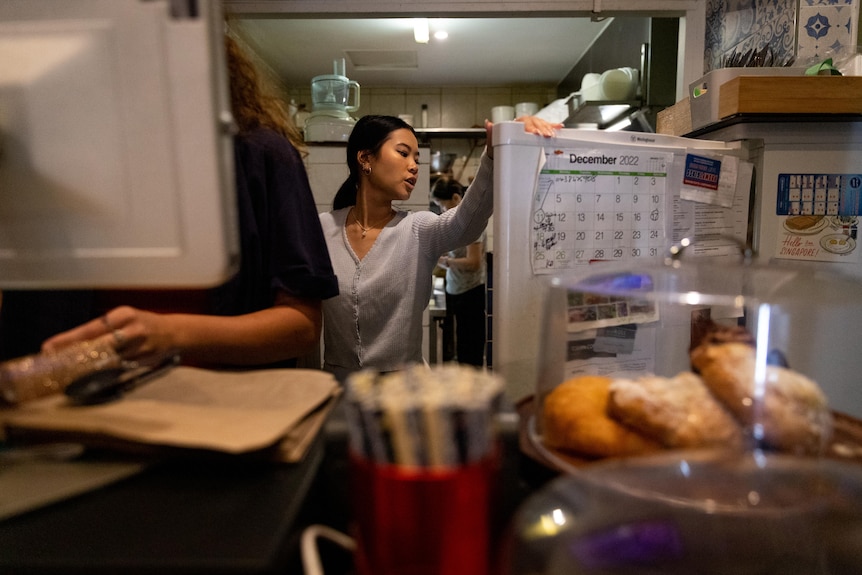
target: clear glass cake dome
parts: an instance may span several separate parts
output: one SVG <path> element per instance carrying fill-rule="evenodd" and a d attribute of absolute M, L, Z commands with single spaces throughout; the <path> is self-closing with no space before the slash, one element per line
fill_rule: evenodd
<path fill-rule="evenodd" d="M 862 324 L 862 283 L 855 278 L 804 267 L 670 258 L 652 265 L 599 264 L 581 273 L 552 279 L 548 288 L 543 323 L 539 375 L 528 421 L 522 421 L 532 457 L 563 474 L 522 504 L 511 525 L 503 562 L 509 575 L 717 573 L 748 574 L 856 574 L 862 566 L 862 353 L 854 335 Z"/>
<path fill-rule="evenodd" d="M 847 575 L 859 573 L 862 554 L 862 466 L 833 460 L 767 455 L 762 458 L 721 458 L 714 453 L 691 452 L 600 463 L 581 473 L 557 478 L 521 505 L 512 523 L 503 561 L 505 575 L 656 575 Z"/>

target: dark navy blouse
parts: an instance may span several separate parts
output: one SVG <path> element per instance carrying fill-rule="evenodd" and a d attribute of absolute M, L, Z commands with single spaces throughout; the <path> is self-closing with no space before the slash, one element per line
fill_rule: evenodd
<path fill-rule="evenodd" d="M 338 286 L 322 231 L 307 175 L 299 152 L 283 137 L 268 129 L 258 129 L 236 137 L 234 146 L 238 204 L 238 214 L 241 243 L 241 266 L 238 274 L 213 292 L 211 314 L 237 315 L 267 308 L 272 305 L 276 290 L 282 290 L 292 296 L 325 300 L 338 294 Z"/>

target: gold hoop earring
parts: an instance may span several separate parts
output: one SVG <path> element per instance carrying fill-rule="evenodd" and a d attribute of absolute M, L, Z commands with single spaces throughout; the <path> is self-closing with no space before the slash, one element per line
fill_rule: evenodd
<path fill-rule="evenodd" d="M 371 174 L 372 170 L 370 165 L 367 164 L 362 167 L 362 173 L 367 176 Z"/>

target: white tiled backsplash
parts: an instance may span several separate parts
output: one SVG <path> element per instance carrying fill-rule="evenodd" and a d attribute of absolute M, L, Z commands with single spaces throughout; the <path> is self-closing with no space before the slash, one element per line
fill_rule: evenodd
<path fill-rule="evenodd" d="M 770 46 L 778 62 L 794 57 L 796 65 L 806 67 L 832 56 L 837 65 L 839 59 L 851 56 L 857 51 L 860 43 L 858 27 L 860 12 L 860 0 L 708 0 L 706 12 L 706 29 L 704 63 L 704 73 L 722 67 L 724 59 L 734 53 L 742 54 L 749 50 Z"/>
<path fill-rule="evenodd" d="M 305 164 L 318 213 L 331 210 L 333 201 L 336 193 L 349 174 L 346 162 L 346 149 L 344 145 L 309 145 L 306 151 Z M 420 150 L 420 167 L 418 177 L 418 182 L 409 200 L 402 202 L 394 202 L 393 205 L 406 210 L 417 211 L 429 209 L 430 195 L 429 167 L 430 153 L 429 148 L 423 146 Z"/>
<path fill-rule="evenodd" d="M 492 107 L 500 105 L 513 105 L 520 102 L 536 102 L 542 107 L 557 98 L 555 86 L 492 87 L 419 88 L 399 87 L 380 87 L 368 88 L 360 86 L 360 109 L 352 115 L 356 117 L 371 114 L 383 114 L 390 115 L 413 114 L 415 127 L 423 127 L 419 124 L 423 104 L 428 105 L 428 128 L 452 128 L 461 129 L 482 126 L 485 118 L 490 118 Z M 310 87 L 287 87 L 288 95 L 298 104 L 305 103 L 308 110 L 312 109 Z"/>

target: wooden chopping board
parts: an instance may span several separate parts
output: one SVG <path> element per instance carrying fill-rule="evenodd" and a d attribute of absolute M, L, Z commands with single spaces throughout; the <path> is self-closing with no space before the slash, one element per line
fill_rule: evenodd
<path fill-rule="evenodd" d="M 739 76 L 721 85 L 719 95 L 719 118 L 723 119 L 739 114 L 759 114 L 763 113 L 788 114 L 862 114 L 862 77 L 853 76 Z"/>

